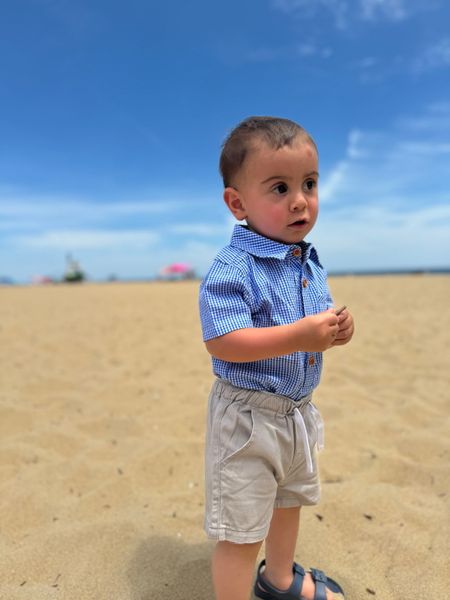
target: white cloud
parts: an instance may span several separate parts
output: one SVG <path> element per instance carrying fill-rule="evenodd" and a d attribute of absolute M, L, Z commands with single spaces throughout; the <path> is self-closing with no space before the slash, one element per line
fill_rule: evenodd
<path fill-rule="evenodd" d="M 282 60 L 284 61 L 289 60 L 304 59 L 314 57 L 328 59 L 332 54 L 332 50 L 327 46 L 320 46 L 311 41 L 307 41 L 302 43 L 287 46 L 273 47 L 258 47 L 245 52 L 239 55 L 240 60 L 245 60 L 249 62 L 270 62 Z"/>
<path fill-rule="evenodd" d="M 424 185 L 430 186 L 430 193 L 439 189 L 443 191 L 450 189 L 449 180 L 448 156 L 450 149 L 450 105 L 440 104 L 438 112 L 435 105 L 431 105 L 415 117 L 409 116 L 395 121 L 392 127 L 384 131 L 358 131 L 357 136 L 350 134 L 347 156 L 360 159 L 357 172 L 366 176 L 371 173 L 378 173 L 375 189 L 379 190 L 382 185 L 387 192 L 392 191 L 406 195 L 406 191 L 414 197 L 418 188 L 423 189 Z"/>
<path fill-rule="evenodd" d="M 399 131 L 402 136 L 420 136 L 420 140 L 443 142 L 448 141 L 450 137 L 450 102 L 436 102 L 432 103 L 426 107 L 422 114 L 411 116 L 403 116 L 394 122 L 394 128 Z"/>
<path fill-rule="evenodd" d="M 294 50 L 294 53 L 301 57 L 313 57 L 313 56 L 325 59 L 332 57 L 333 52 L 331 48 L 327 46 L 321 46 L 316 44 L 312 42 L 305 42 L 297 45 Z"/>
<path fill-rule="evenodd" d="M 325 175 L 323 180 L 320 181 L 320 197 L 321 203 L 326 202 L 332 202 L 342 189 L 346 189 L 349 181 L 353 181 L 355 175 L 353 162 L 357 162 L 359 160 L 368 158 L 370 151 L 369 147 L 363 145 L 363 141 L 366 137 L 361 130 L 355 129 L 349 132 L 346 152 L 346 156 L 333 167 L 330 172 Z"/>
<path fill-rule="evenodd" d="M 154 245 L 159 239 L 159 235 L 155 232 L 134 230 L 124 231 L 90 230 L 63 230 L 59 231 L 45 231 L 37 234 L 19 235 L 12 239 L 13 243 L 27 247 L 34 248 L 45 248 L 66 251 L 70 250 L 75 252 L 81 249 L 106 249 L 116 247 L 121 247 L 128 250 L 130 248 L 147 248 Z"/>
<path fill-rule="evenodd" d="M 450 67 L 450 37 L 446 37 L 438 41 L 434 44 L 423 51 L 421 55 L 414 61 L 412 66 L 415 73 L 420 74 L 424 72 L 441 68 L 446 68 Z"/>
<path fill-rule="evenodd" d="M 415 141 L 413 142 L 401 142 L 398 147 L 399 151 L 407 154 L 432 156 L 446 154 L 450 154 L 450 143 L 440 142 L 441 143 L 436 143 L 420 141 Z"/>
<path fill-rule="evenodd" d="M 29 247 L 78 248 L 104 248 L 124 245 L 141 246 L 151 243 L 157 237 L 153 232 L 156 222 L 168 221 L 174 213 L 178 214 L 183 204 L 182 199 L 176 200 L 153 201 L 105 202 L 56 196 L 43 196 L 11 190 L 0 190 L 0 247 L 6 243 L 12 243 Z"/>
<path fill-rule="evenodd" d="M 350 131 L 348 138 L 347 154 L 349 158 L 354 159 L 363 158 L 367 157 L 368 153 L 367 149 L 364 149 L 362 144 L 363 144 L 364 137 L 363 132 L 357 129 L 353 129 L 355 130 Z"/>
<path fill-rule="evenodd" d="M 361 15 L 363 19 L 370 20 L 374 20 L 380 16 L 393 21 L 400 21 L 406 19 L 410 14 L 411 6 L 411 2 L 409 3 L 410 7 L 404 0 L 360 0 L 359 4 L 360 4 Z"/>
<path fill-rule="evenodd" d="M 395 127 L 409 134 L 432 136 L 433 137 L 442 135 L 443 132 L 447 132 L 450 136 L 450 103 L 435 103 L 430 105 L 425 113 L 419 116 L 411 117 L 402 117 L 395 122 Z"/>
<path fill-rule="evenodd" d="M 356 66 L 364 70 L 369 70 L 376 66 L 378 62 L 378 60 L 374 57 L 366 57 L 357 61 L 356 62 Z"/>
<path fill-rule="evenodd" d="M 317 49 L 315 45 L 311 43 L 302 43 L 297 46 L 297 51 L 300 56 L 305 56 L 305 57 L 314 55 L 317 53 Z"/>
<path fill-rule="evenodd" d="M 323 210 L 313 235 L 312 240 L 317 246 L 321 258 L 329 271 L 352 270 L 381 270 L 402 268 L 413 269 L 449 266 L 448 257 L 450 253 L 450 238 L 449 233 L 450 211 L 449 207 L 432 207 L 403 214 L 393 214 L 388 207 L 375 207 L 362 205 L 354 208 L 345 220 Z"/>
<path fill-rule="evenodd" d="M 242 58 L 249 62 L 270 62 L 284 58 L 288 53 L 286 48 L 279 48 L 259 47 L 250 50 L 240 55 L 241 60 Z"/>
<path fill-rule="evenodd" d="M 171 234 L 179 235 L 179 234 L 183 235 L 203 237 L 210 237 L 224 234 L 228 232 L 230 228 L 226 223 L 180 223 L 176 224 L 170 225 L 167 228 L 167 232 Z"/>
<path fill-rule="evenodd" d="M 322 182 L 320 180 L 320 198 L 321 202 L 325 202 L 332 201 L 343 184 L 349 173 L 350 164 L 345 160 L 338 162 L 335 166 Z"/>
<path fill-rule="evenodd" d="M 0 193 L 0 218 L 7 217 L 21 218 L 25 215 L 40 219 L 59 218 L 64 219 L 91 220 L 113 216 L 124 216 L 149 215 L 167 213 L 175 210 L 180 206 L 180 202 L 172 200 L 162 201 L 157 200 L 120 202 L 100 202 L 87 199 L 75 199 L 63 196 L 44 196 L 14 191 L 8 191 L 8 193 Z"/>
<path fill-rule="evenodd" d="M 403 119 L 384 131 L 352 130 L 349 135 L 346 153 L 325 176 L 324 185 L 320 185 L 319 194 L 322 205 L 319 221 L 311 235 L 311 240 L 317 244 L 322 259 L 330 270 L 367 269 L 449 267 L 450 247 L 450 181 L 449 158 L 450 151 L 448 118 L 450 107 L 447 103 L 430 106 L 415 118 Z M 419 129 L 415 127 L 417 119 L 422 124 Z"/>
<path fill-rule="evenodd" d="M 450 115 L 450 101 L 438 101 L 440 102 L 435 102 L 429 105 L 428 110 L 430 112 L 434 114 L 442 115 L 442 114 L 446 115 Z"/>
<path fill-rule="evenodd" d="M 320 12 L 327 11 L 331 14 L 338 29 L 346 29 L 350 22 L 356 20 L 374 22 L 382 20 L 394 22 L 401 22 L 422 11 L 432 10 L 438 6 L 438 2 L 432 0 L 425 4 L 422 0 L 272 0 L 274 8 L 290 15 L 303 18 L 310 18 L 315 16 Z"/>
<path fill-rule="evenodd" d="M 344 0 L 273 0 L 273 7 L 287 14 L 309 18 L 315 16 L 317 12 L 324 9 L 330 12 L 334 19 L 336 26 L 341 29 L 347 27 L 348 17 L 348 2 Z"/>

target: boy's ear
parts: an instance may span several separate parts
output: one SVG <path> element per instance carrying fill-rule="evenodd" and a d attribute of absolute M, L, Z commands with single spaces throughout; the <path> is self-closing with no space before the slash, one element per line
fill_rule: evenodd
<path fill-rule="evenodd" d="M 227 206 L 236 219 L 240 221 L 246 218 L 247 214 L 241 200 L 239 192 L 234 188 L 228 187 L 224 189 L 223 197 L 225 202 Z"/>

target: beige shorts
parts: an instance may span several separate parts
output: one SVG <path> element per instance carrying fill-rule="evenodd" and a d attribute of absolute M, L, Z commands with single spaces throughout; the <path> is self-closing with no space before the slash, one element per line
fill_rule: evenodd
<path fill-rule="evenodd" d="M 269 528 L 273 509 L 317 504 L 320 498 L 320 487 L 315 448 L 323 444 L 323 423 L 317 410 L 311 402 L 311 395 L 295 402 L 284 396 L 263 392 L 238 388 L 222 380 L 216 380 L 210 393 L 206 445 L 205 467 L 206 481 L 205 531 L 210 538 L 238 543 L 254 543 L 266 538 Z"/>

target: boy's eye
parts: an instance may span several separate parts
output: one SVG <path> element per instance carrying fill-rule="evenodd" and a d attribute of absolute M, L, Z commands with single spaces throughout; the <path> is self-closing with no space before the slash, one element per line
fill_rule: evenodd
<path fill-rule="evenodd" d="M 284 183 L 280 182 L 273 187 L 273 191 L 274 191 L 278 194 L 285 194 L 288 190 L 288 186 Z"/>
<path fill-rule="evenodd" d="M 307 191 L 311 191 L 317 186 L 317 182 L 313 179 L 309 179 L 304 182 L 304 189 Z"/>

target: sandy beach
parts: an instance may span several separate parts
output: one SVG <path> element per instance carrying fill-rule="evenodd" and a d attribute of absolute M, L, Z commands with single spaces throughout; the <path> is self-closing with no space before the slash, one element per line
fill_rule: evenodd
<path fill-rule="evenodd" d="M 203 534 L 203 441 L 207 396 L 213 379 L 210 361 L 202 343 L 197 308 L 198 283 L 123 283 L 0 288 L 0 600 L 213 600 L 209 566 L 212 544 Z M 449 491 L 450 277 L 438 275 L 330 277 L 330 284 L 337 305 L 348 304 L 358 327 L 352 344 L 326 352 L 323 381 L 314 398 L 326 422 L 326 447 L 320 459 L 323 488 L 322 504 L 304 509 L 296 560 L 324 570 L 342 584 L 349 600 L 423 600 L 449 597 Z"/>

